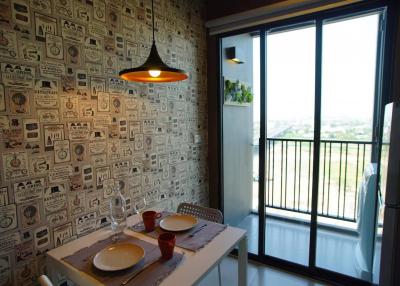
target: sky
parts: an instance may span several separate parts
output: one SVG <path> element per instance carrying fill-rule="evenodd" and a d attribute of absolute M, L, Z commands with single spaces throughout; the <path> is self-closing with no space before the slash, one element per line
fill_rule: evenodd
<path fill-rule="evenodd" d="M 337 119 L 353 119 L 372 120 L 373 102 L 375 83 L 375 72 L 378 26 L 378 14 L 342 21 L 327 23 L 323 24 L 322 77 L 322 122 Z M 280 33 L 267 34 L 267 112 L 268 120 L 281 120 L 312 121 L 314 113 L 315 57 L 315 27 L 309 27 Z M 254 104 L 254 116 L 255 122 L 259 121 L 259 91 L 260 49 L 259 44 L 260 38 L 256 37 L 253 41 L 253 87 L 255 95 Z"/>

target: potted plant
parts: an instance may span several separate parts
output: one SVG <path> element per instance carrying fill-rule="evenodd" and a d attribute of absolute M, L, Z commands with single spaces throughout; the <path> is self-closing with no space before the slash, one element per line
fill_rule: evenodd
<path fill-rule="evenodd" d="M 225 104 L 230 105 L 249 106 L 250 104 L 253 100 L 253 95 L 250 86 L 246 86 L 245 84 L 240 82 L 239 80 L 233 81 L 227 79 L 225 80 L 224 81 L 224 98 Z"/>

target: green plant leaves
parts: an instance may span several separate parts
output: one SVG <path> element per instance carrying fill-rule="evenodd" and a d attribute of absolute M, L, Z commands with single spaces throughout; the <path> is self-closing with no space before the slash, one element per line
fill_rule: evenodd
<path fill-rule="evenodd" d="M 225 88 L 224 91 L 224 97 L 225 101 L 228 101 L 240 103 L 240 104 L 245 103 L 251 103 L 253 100 L 253 95 L 251 91 L 251 87 L 246 87 L 246 85 L 242 83 L 241 84 L 238 80 L 234 82 L 229 80 L 225 80 L 224 83 Z"/>

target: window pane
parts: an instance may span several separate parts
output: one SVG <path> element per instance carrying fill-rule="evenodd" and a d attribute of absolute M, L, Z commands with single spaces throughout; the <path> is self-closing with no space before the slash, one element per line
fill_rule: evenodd
<path fill-rule="evenodd" d="M 266 38 L 267 68 L 267 135 L 266 158 L 266 221 L 265 254 L 308 266 L 309 250 L 312 172 L 312 159 L 314 123 L 315 51 L 315 26 L 308 25 L 295 29 L 288 29 L 278 32 L 268 33 Z"/>
<path fill-rule="evenodd" d="M 371 281 L 374 237 L 374 222 L 375 206 L 372 199 L 376 196 L 376 164 L 371 164 L 373 111 L 375 92 L 375 76 L 379 14 L 368 15 L 323 23 L 321 123 L 321 135 L 318 216 L 317 245 L 316 266 L 365 280 Z M 370 180 L 364 180 L 364 176 Z"/>
<path fill-rule="evenodd" d="M 222 69 L 224 88 L 223 123 L 223 158 L 224 194 L 223 198 L 225 222 L 231 225 L 246 229 L 248 234 L 248 252 L 258 254 L 258 148 L 260 122 L 259 75 L 259 61 L 260 57 L 259 38 L 254 32 L 222 38 Z"/>

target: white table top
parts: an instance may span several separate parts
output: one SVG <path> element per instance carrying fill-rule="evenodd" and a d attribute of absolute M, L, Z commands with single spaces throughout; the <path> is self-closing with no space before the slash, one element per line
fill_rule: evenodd
<path fill-rule="evenodd" d="M 228 226 L 225 230 L 218 235 L 202 249 L 196 252 L 190 251 L 175 246 L 175 250 L 185 254 L 184 261 L 160 284 L 163 286 L 176 286 L 179 280 L 179 285 L 192 285 L 200 281 L 210 270 L 214 268 L 224 256 L 228 255 L 238 242 L 246 237 L 246 231 L 238 228 Z M 96 231 L 92 233 L 70 242 L 62 246 L 47 252 L 49 267 L 53 267 L 80 285 L 103 285 L 90 276 L 76 269 L 67 263 L 61 260 L 64 257 L 70 255 L 83 248 L 91 245 L 95 242 L 109 237 L 111 233 L 110 226 Z M 125 230 L 126 234 L 137 237 L 143 240 L 157 245 L 157 241 L 143 234 L 129 230 Z M 128 225 L 132 225 L 140 221 L 140 215 L 135 215 L 128 218 Z"/>

